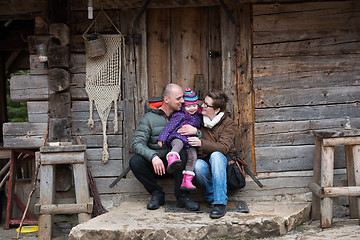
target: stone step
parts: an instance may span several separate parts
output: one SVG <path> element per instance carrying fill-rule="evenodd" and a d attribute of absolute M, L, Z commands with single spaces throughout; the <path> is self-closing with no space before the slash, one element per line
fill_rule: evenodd
<path fill-rule="evenodd" d="M 185 213 L 173 212 L 165 212 L 165 207 L 161 207 L 157 210 L 146 210 L 146 202 L 140 201 L 138 202 L 127 202 L 107 213 L 90 220 L 73 228 L 69 235 L 69 240 L 78 240 L 82 239 L 93 240 L 127 239 L 211 239 L 219 237 L 247 237 L 258 238 L 282 235 L 292 230 L 297 226 L 309 219 L 310 207 L 310 203 L 306 202 L 278 202 L 274 201 L 264 202 L 247 202 L 249 213 L 227 212 L 225 216 L 219 219 L 210 219 L 208 213 L 199 213 L 189 212 Z"/>

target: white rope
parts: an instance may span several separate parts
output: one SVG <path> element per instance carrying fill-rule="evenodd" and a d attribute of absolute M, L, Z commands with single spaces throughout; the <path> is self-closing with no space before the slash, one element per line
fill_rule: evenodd
<path fill-rule="evenodd" d="M 94 127 L 93 114 L 93 103 L 94 103 L 102 124 L 103 136 L 103 145 L 102 162 L 106 163 L 109 158 L 106 130 L 107 128 L 107 121 L 113 102 L 115 114 L 114 117 L 114 133 L 118 133 L 118 127 L 117 106 L 121 89 L 121 72 L 122 56 L 124 48 L 124 37 L 120 34 L 116 35 L 102 35 L 106 45 L 106 52 L 104 56 L 89 58 L 91 57 L 86 57 L 86 84 L 85 89 L 89 97 L 89 107 L 90 114 L 88 124 L 89 129 Z"/>

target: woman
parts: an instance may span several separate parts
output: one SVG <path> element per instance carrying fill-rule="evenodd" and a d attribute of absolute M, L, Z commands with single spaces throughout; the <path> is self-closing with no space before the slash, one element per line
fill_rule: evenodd
<path fill-rule="evenodd" d="M 224 216 L 228 197 L 227 196 L 227 189 L 226 172 L 227 162 L 226 153 L 235 151 L 234 144 L 236 125 L 235 123 L 226 112 L 226 106 L 229 99 L 225 93 L 221 90 L 216 90 L 208 93 L 202 105 L 202 112 L 204 125 L 201 129 L 202 134 L 202 138 L 194 137 L 189 137 L 189 145 L 198 147 L 198 159 L 195 165 L 195 177 L 198 183 L 205 188 L 204 197 L 209 205 L 214 205 L 210 215 L 211 218 L 220 218 Z"/>

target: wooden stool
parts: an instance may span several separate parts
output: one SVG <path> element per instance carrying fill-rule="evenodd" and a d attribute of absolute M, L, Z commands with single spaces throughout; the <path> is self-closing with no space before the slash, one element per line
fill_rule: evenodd
<path fill-rule="evenodd" d="M 52 227 L 52 214 L 78 214 L 78 218 L 79 224 L 90 220 L 93 207 L 93 199 L 90 197 L 87 176 L 85 158 L 86 145 L 69 145 L 65 146 L 58 146 L 54 147 L 50 146 L 45 146 L 40 148 L 40 153 L 36 156 L 40 156 L 40 198 L 39 203 L 35 205 L 35 212 L 39 214 L 39 230 L 38 239 L 51 239 Z M 55 178 L 55 164 L 71 164 L 73 169 L 76 200 L 76 204 L 54 204 L 54 194 L 55 190 L 54 186 Z"/>
<path fill-rule="evenodd" d="M 332 197 L 346 196 L 350 197 L 350 215 L 353 217 L 360 217 L 360 134 L 360 130 L 355 129 L 349 130 L 340 129 L 338 130 L 332 130 L 314 131 L 314 135 L 316 136 L 315 153 L 315 157 L 313 171 L 314 183 L 309 184 L 309 188 L 312 192 L 312 219 L 316 220 L 320 218 L 320 223 L 322 228 L 331 227 L 332 223 L 332 208 L 333 202 Z M 339 145 L 345 145 L 345 153 L 348 183 L 348 187 L 333 187 L 334 161 L 334 147 Z"/>

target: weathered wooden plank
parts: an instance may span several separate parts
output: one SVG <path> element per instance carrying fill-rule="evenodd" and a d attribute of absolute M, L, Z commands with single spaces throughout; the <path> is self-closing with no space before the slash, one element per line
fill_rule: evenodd
<path fill-rule="evenodd" d="M 170 34 L 170 9 L 149 9 L 147 12 L 147 42 L 149 47 L 147 48 L 148 64 L 148 83 L 149 97 L 161 96 L 162 90 L 165 85 L 170 82 L 171 77 L 170 70 L 171 66 L 170 59 L 170 47 L 171 43 Z"/>
<path fill-rule="evenodd" d="M 41 164 L 46 165 L 52 164 L 50 165 L 59 164 L 73 164 L 77 163 L 81 164 L 84 163 L 84 153 L 82 152 L 60 152 L 56 153 L 46 153 L 41 154 Z"/>
<path fill-rule="evenodd" d="M 232 23 L 228 15 L 223 8 L 220 8 L 220 21 L 221 37 L 222 35 L 221 41 L 221 45 L 222 79 L 222 83 L 224 91 L 226 92 L 229 98 L 228 109 L 230 109 L 230 112 L 233 112 L 234 97 L 233 82 L 236 77 L 235 73 L 236 71 L 236 52 L 233 50 L 235 46 L 236 40 L 235 41 L 236 35 L 232 33 L 236 32 L 235 31 L 236 25 Z M 234 4 L 228 6 L 234 15 Z"/>
<path fill-rule="evenodd" d="M 313 169 L 314 155 L 314 145 L 302 145 L 300 146 L 281 146 L 259 147 L 255 147 L 256 161 L 256 166 L 257 172 L 295 171 L 298 170 L 309 170 Z M 335 168 L 342 168 L 345 166 L 344 151 L 343 147 L 335 147 Z"/>
<path fill-rule="evenodd" d="M 208 50 L 209 54 L 208 59 L 209 63 L 209 80 L 208 78 L 209 85 L 209 89 L 222 89 L 222 72 L 220 66 L 222 65 L 221 48 L 222 48 L 221 44 L 222 38 L 221 40 L 220 19 L 220 7 L 210 7 L 209 10 L 209 19 L 208 17 L 209 22 L 208 45 Z M 211 57 L 210 52 L 212 52 Z M 203 95 L 200 99 L 204 97 Z"/>
<path fill-rule="evenodd" d="M 272 146 L 287 146 L 306 145 L 315 144 L 315 139 L 311 131 L 306 130 L 302 130 L 304 131 L 285 133 L 278 133 L 262 135 L 255 135 L 255 147 Z"/>
<path fill-rule="evenodd" d="M 87 160 L 90 161 L 100 161 L 101 163 L 102 153 L 102 148 L 87 148 L 86 151 Z M 109 159 L 111 160 L 118 161 L 123 159 L 122 154 L 123 149 L 120 147 L 114 147 L 108 149 L 110 157 Z"/>
<path fill-rule="evenodd" d="M 38 148 L 42 145 L 43 139 L 45 135 L 47 124 L 43 123 L 32 123 L 27 122 L 23 123 L 3 123 L 4 143 L 4 147 L 11 148 Z"/>
<path fill-rule="evenodd" d="M 254 58 L 253 64 L 254 68 L 254 84 L 261 77 L 265 77 L 271 75 L 273 78 L 279 75 L 284 74 L 296 74 L 300 72 L 321 72 L 326 75 L 331 74 L 335 72 L 340 72 L 347 71 L 356 72 L 360 71 L 360 65 L 359 67 L 360 58 L 359 54 L 348 54 L 346 55 L 332 55 L 330 59 L 329 56 L 300 56 L 288 57 L 266 58 Z M 329 66 L 337 66 L 332 68 L 329 68 Z M 301 83 L 300 87 L 301 86 L 307 86 Z"/>
<path fill-rule="evenodd" d="M 94 121 L 94 128 L 90 129 L 88 127 L 88 122 L 87 120 L 83 121 L 79 121 L 77 120 L 72 122 L 72 131 L 73 135 L 81 135 L 79 136 L 86 135 L 102 135 L 102 125 L 100 120 L 98 120 Z M 107 126 L 107 130 L 109 134 L 114 132 L 114 127 L 113 123 L 111 119 L 110 118 Z M 118 127 L 118 133 L 116 134 L 122 134 L 123 132 L 123 122 L 119 120 Z"/>
<path fill-rule="evenodd" d="M 34 76 L 30 75 L 13 75 L 10 80 L 10 94 L 12 101 L 18 101 L 39 100 L 43 100 L 48 99 L 49 95 L 51 92 L 48 87 L 48 82 L 47 75 Z"/>
<path fill-rule="evenodd" d="M 254 18 L 253 27 L 258 31 L 268 31 L 282 29 L 291 29 L 295 30 L 310 29 L 338 29 L 336 28 L 345 29 L 359 29 L 360 15 L 358 14 L 360 10 L 360 4 L 357 2 L 348 3 L 340 2 L 318 2 L 316 3 L 279 4 L 263 5 L 254 5 Z M 335 19 L 333 15 L 337 16 Z"/>
<path fill-rule="evenodd" d="M 255 107 L 258 108 L 276 107 L 293 106 L 307 106 L 325 104 L 331 104 L 348 103 L 355 102 L 359 101 L 360 97 L 360 86 L 347 86 L 345 87 L 339 87 L 317 88 L 304 89 L 300 88 L 286 89 L 260 90 L 256 90 L 255 103 Z"/>
<path fill-rule="evenodd" d="M 87 74 L 81 73 L 77 74 L 72 74 L 71 77 L 71 84 L 70 82 L 71 87 L 70 90 L 72 99 L 77 100 L 88 100 L 88 96 L 85 89 L 86 75 Z"/>
<path fill-rule="evenodd" d="M 89 161 L 90 168 L 92 173 L 93 177 L 116 177 L 120 175 L 123 171 L 123 161 L 121 160 L 115 160 L 109 159 L 109 161 L 105 164 L 104 165 L 101 161 L 101 157 L 96 161 Z M 99 149 L 99 152 L 102 152 L 102 149 Z"/>
<path fill-rule="evenodd" d="M 292 107 L 277 108 L 261 109 L 256 109 L 255 114 L 256 118 L 256 122 L 286 121 L 309 120 L 329 119 L 344 118 L 345 116 L 349 116 L 352 118 L 360 118 L 360 112 L 358 111 L 359 103 L 351 103 L 347 104 L 340 104 L 326 105 L 314 106 Z"/>
<path fill-rule="evenodd" d="M 84 144 L 86 144 L 88 148 L 99 147 L 97 148 L 103 147 L 103 136 L 101 135 L 83 135 L 85 136 L 81 136 L 83 140 Z M 121 135 L 119 135 L 107 134 L 108 140 L 108 146 L 109 148 L 114 147 L 122 147 L 123 143 L 123 139 L 122 141 L 123 136 Z"/>
<path fill-rule="evenodd" d="M 337 65 L 336 69 L 329 70 L 313 69 L 308 68 L 308 70 L 304 67 L 297 72 L 293 71 L 292 72 L 274 73 L 265 73 L 260 76 L 254 77 L 254 88 L 257 90 L 261 89 L 265 90 L 274 89 L 297 88 L 299 87 L 310 88 L 325 87 L 330 86 L 334 87 L 339 86 L 356 86 L 360 85 L 360 70 L 355 67 L 352 69 L 341 69 L 342 67 L 340 63 L 333 62 L 332 64 Z M 254 64 L 260 67 L 258 60 L 254 60 Z M 349 72 L 352 72 L 351 76 L 349 76 Z M 271 67 L 271 65 L 267 65 L 266 67 Z M 312 61 L 310 63 L 317 64 Z"/>
<path fill-rule="evenodd" d="M 204 79 L 208 79 L 207 43 L 208 21 L 208 8 L 179 8 L 171 10 L 171 37 L 172 41 L 171 54 L 171 64 L 172 62 L 171 76 L 172 82 L 177 83 L 184 88 L 188 87 L 193 88 L 194 84 L 194 74 L 200 74 L 204 75 Z M 204 90 L 208 89 L 208 82 L 206 85 Z"/>
<path fill-rule="evenodd" d="M 331 119 L 305 120 L 303 121 L 294 121 L 272 122 L 265 122 L 255 123 L 255 136 L 259 136 L 267 134 L 286 133 L 291 132 L 308 131 L 324 129 L 344 128 L 345 122 L 345 118 L 333 118 Z M 351 124 L 353 128 L 360 128 L 360 118 L 351 118 Z"/>
<path fill-rule="evenodd" d="M 324 32 L 324 30 L 306 30 L 298 31 L 286 29 L 287 30 L 256 32 L 254 32 L 254 43 L 253 47 L 254 51 L 254 57 L 258 58 L 263 57 L 299 56 L 306 55 L 323 55 L 354 54 L 359 53 L 360 39 L 359 31 L 354 30 L 352 31 L 340 31 L 342 30 Z"/>

